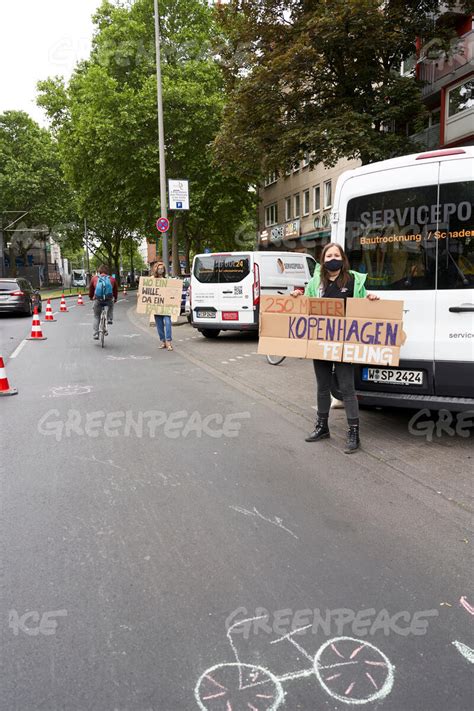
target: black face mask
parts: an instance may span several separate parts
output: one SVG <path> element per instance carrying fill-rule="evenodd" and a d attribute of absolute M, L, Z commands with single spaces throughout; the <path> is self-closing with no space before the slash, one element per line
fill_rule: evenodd
<path fill-rule="evenodd" d="M 337 259 L 333 258 L 333 259 L 324 262 L 324 265 L 327 270 L 331 272 L 335 272 L 339 270 L 343 267 L 343 260 L 341 259 Z"/>

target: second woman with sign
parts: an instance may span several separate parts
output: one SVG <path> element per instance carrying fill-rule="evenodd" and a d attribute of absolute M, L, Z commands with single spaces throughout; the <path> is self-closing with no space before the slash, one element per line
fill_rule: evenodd
<path fill-rule="evenodd" d="M 314 429 L 306 439 L 307 442 L 315 442 L 330 437 L 328 422 L 331 400 L 331 384 L 334 370 L 343 399 L 348 423 L 348 429 L 345 453 L 354 453 L 360 447 L 359 428 L 359 407 L 355 392 L 353 363 L 313 360 L 317 384 L 317 418 Z M 316 266 L 313 277 L 305 289 L 305 296 L 337 299 L 358 298 L 379 299 L 377 295 L 366 293 L 365 282 L 367 275 L 351 270 L 347 257 L 341 246 L 331 243 L 324 247 L 320 260 L 320 264 Z M 300 292 L 294 291 L 292 296 L 298 296 Z"/>
<path fill-rule="evenodd" d="M 168 315 L 159 315 L 155 314 L 155 322 L 161 343 L 159 348 L 171 351 L 173 350 L 172 339 L 172 332 L 171 317 Z M 152 272 L 152 277 L 162 279 L 167 277 L 166 270 L 164 263 L 160 261 L 157 261 L 154 266 Z"/>

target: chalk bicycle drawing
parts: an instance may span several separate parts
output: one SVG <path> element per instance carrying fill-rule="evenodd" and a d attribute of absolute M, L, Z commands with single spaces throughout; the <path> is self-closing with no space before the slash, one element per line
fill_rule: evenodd
<path fill-rule="evenodd" d="M 320 646 L 315 655 L 310 655 L 293 637 L 312 626 L 308 625 L 295 630 L 271 642 L 275 644 L 286 641 L 293 645 L 310 663 L 307 668 L 279 676 L 259 665 L 244 663 L 240 660 L 232 635 L 233 630 L 237 627 L 264 618 L 256 617 L 236 622 L 227 630 L 227 636 L 235 658 L 236 662 L 216 664 L 205 671 L 199 678 L 195 688 L 195 698 L 201 711 L 276 711 L 285 701 L 284 682 L 315 676 L 323 690 L 334 699 L 350 705 L 360 705 L 382 700 L 392 691 L 394 677 L 394 667 L 386 656 L 377 647 L 366 641 L 349 637 L 338 637 L 330 639 Z"/>

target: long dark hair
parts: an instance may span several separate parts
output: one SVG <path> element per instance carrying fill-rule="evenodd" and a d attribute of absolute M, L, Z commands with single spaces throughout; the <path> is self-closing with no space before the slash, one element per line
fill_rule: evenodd
<path fill-rule="evenodd" d="M 327 252 L 330 248 L 335 247 L 339 250 L 341 259 L 342 259 L 343 263 L 340 273 L 335 281 L 336 285 L 340 288 L 345 287 L 349 281 L 351 277 L 349 272 L 350 266 L 347 256 L 343 248 L 338 244 L 334 243 L 330 243 L 325 245 L 322 251 L 320 259 L 320 267 L 321 283 L 323 287 L 323 290 L 326 290 L 330 282 L 329 273 L 324 264 L 325 256 Z"/>

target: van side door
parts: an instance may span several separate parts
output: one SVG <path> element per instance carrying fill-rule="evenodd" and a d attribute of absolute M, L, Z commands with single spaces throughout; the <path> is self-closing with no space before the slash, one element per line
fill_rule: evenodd
<path fill-rule="evenodd" d="M 473 205 L 474 179 L 472 160 L 463 158 L 442 161 L 440 167 L 439 204 L 439 226 L 433 237 L 437 258 L 436 319 L 435 324 L 435 391 L 438 396 L 474 397 L 474 209 Z"/>

